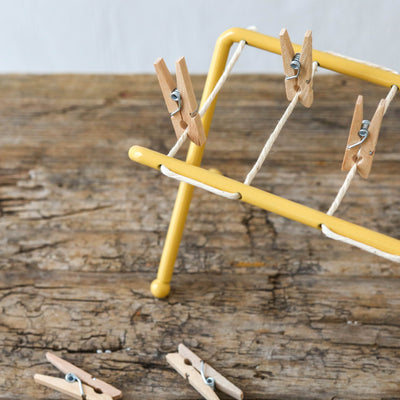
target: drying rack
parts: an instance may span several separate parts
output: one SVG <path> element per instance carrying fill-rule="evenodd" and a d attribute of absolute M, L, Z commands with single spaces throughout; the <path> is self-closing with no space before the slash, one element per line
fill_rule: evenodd
<path fill-rule="evenodd" d="M 133 146 L 129 151 L 129 156 L 132 160 L 159 170 L 164 166 L 175 175 L 187 178 L 185 182 L 181 182 L 178 191 L 156 278 L 151 285 L 151 292 L 155 297 L 162 298 L 170 293 L 170 283 L 193 193 L 194 186 L 188 182 L 192 182 L 206 189 L 210 188 L 232 194 L 234 198 L 320 230 L 326 226 L 333 234 L 346 237 L 351 240 L 400 258 L 400 240 L 382 234 L 295 202 L 283 198 L 200 167 L 206 144 L 200 146 L 191 142 L 185 162 L 140 146 Z M 232 44 L 244 41 L 246 45 L 281 55 L 280 40 L 251 30 L 240 28 L 231 28 L 223 33 L 218 39 L 215 47 L 200 106 L 207 100 L 224 71 Z M 400 87 L 400 75 L 392 71 L 339 55 L 313 50 L 312 59 L 320 67 L 389 88 Z M 207 137 L 212 119 L 217 99 L 215 98 L 202 118 L 203 129 Z M 294 52 L 301 52 L 302 46 L 293 44 Z"/>

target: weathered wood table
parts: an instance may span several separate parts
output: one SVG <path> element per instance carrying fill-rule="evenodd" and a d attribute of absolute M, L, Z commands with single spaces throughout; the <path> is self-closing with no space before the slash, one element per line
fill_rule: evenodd
<path fill-rule="evenodd" d="M 166 153 L 175 140 L 155 76 L 1 76 L 0 81 L 0 399 L 60 399 L 66 397 L 33 383 L 33 373 L 60 375 L 44 358 L 49 350 L 121 389 L 125 399 L 197 399 L 201 397 L 166 364 L 165 355 L 182 342 L 243 389 L 246 399 L 361 399 L 400 398 L 400 266 L 324 237 L 320 232 L 253 207 L 196 190 L 174 274 L 171 294 L 166 300 L 153 299 L 148 288 L 156 272 L 178 184 L 155 171 L 131 162 L 126 154 L 131 145 L 138 144 Z M 365 94 L 365 116 L 371 117 L 380 98 L 386 96 L 387 90 L 340 76 L 317 75 L 315 82 L 315 103 L 310 110 L 298 105 L 253 185 L 326 212 L 346 176 L 340 168 L 356 96 Z M 213 168 L 242 181 L 286 106 L 282 76 L 232 76 L 220 95 L 203 164 Z M 399 237 L 400 217 L 400 105 L 395 98 L 384 119 L 370 180 L 356 178 L 336 215 L 392 236 Z M 194 77 L 195 89 L 199 97 L 205 77 Z"/>

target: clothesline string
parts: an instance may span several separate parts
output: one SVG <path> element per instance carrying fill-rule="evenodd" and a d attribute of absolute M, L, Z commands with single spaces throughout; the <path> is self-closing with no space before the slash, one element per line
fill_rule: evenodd
<path fill-rule="evenodd" d="M 298 102 L 301 92 L 302 91 L 298 90 L 295 95 L 291 102 L 284 113 L 266 142 L 256 162 L 248 174 L 245 179 L 244 184 L 250 185 L 256 175 L 261 168 L 264 162 L 272 148 L 272 147 L 282 130 L 287 121 L 294 110 Z M 312 84 L 313 79 L 318 66 L 318 62 L 313 62 L 312 67 L 311 81 L 310 84 Z"/>

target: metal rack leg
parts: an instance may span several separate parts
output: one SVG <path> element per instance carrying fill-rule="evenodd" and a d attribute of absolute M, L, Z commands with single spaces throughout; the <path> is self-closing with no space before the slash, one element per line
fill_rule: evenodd
<path fill-rule="evenodd" d="M 159 266 L 157 277 L 151 284 L 151 291 L 154 296 L 158 298 L 166 297 L 170 291 L 170 283 L 172 276 L 184 228 L 192 197 L 194 187 L 185 183 L 181 183 L 178 191 L 165 242 L 164 247 Z"/>

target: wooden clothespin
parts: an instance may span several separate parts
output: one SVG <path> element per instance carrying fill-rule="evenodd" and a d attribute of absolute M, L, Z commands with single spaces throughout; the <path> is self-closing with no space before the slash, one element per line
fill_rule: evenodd
<path fill-rule="evenodd" d="M 46 359 L 62 372 L 66 374 L 65 379 L 38 374 L 34 374 L 34 380 L 38 383 L 53 389 L 77 399 L 88 400 L 116 400 L 122 398 L 122 392 L 111 385 L 99 379 L 94 378 L 92 375 L 68 362 L 51 353 L 46 353 Z"/>
<path fill-rule="evenodd" d="M 305 34 L 301 53 L 295 53 L 293 46 L 288 33 L 286 29 L 282 29 L 280 33 L 280 40 L 281 50 L 284 72 L 286 76 L 285 81 L 286 94 L 289 101 L 293 99 L 297 91 L 300 90 L 299 100 L 306 107 L 310 107 L 313 102 L 312 62 L 312 33 L 309 29 Z"/>
<path fill-rule="evenodd" d="M 157 75 L 167 108 L 170 114 L 172 122 L 177 138 L 179 138 L 188 126 L 188 136 L 192 142 L 199 146 L 203 145 L 206 140 L 206 136 L 203 127 L 200 115 L 198 113 L 198 108 L 192 84 L 184 57 L 181 57 L 176 63 L 176 84 L 163 59 L 159 58 L 154 64 Z"/>
<path fill-rule="evenodd" d="M 192 386 L 207 400 L 219 400 L 219 398 L 214 391 L 214 387 L 227 394 L 235 399 L 239 400 L 243 400 L 243 392 L 209 365 L 201 360 L 198 356 L 181 343 L 178 347 L 178 353 L 173 353 L 167 354 L 167 361 L 183 378 L 187 379 Z"/>
<path fill-rule="evenodd" d="M 383 116 L 385 112 L 385 100 L 381 99 L 371 121 L 367 120 L 363 120 L 363 96 L 359 95 L 356 102 L 346 148 L 342 165 L 342 171 L 348 171 L 353 167 L 354 163 L 357 163 L 357 170 L 362 178 L 368 178 L 371 168 Z"/>

